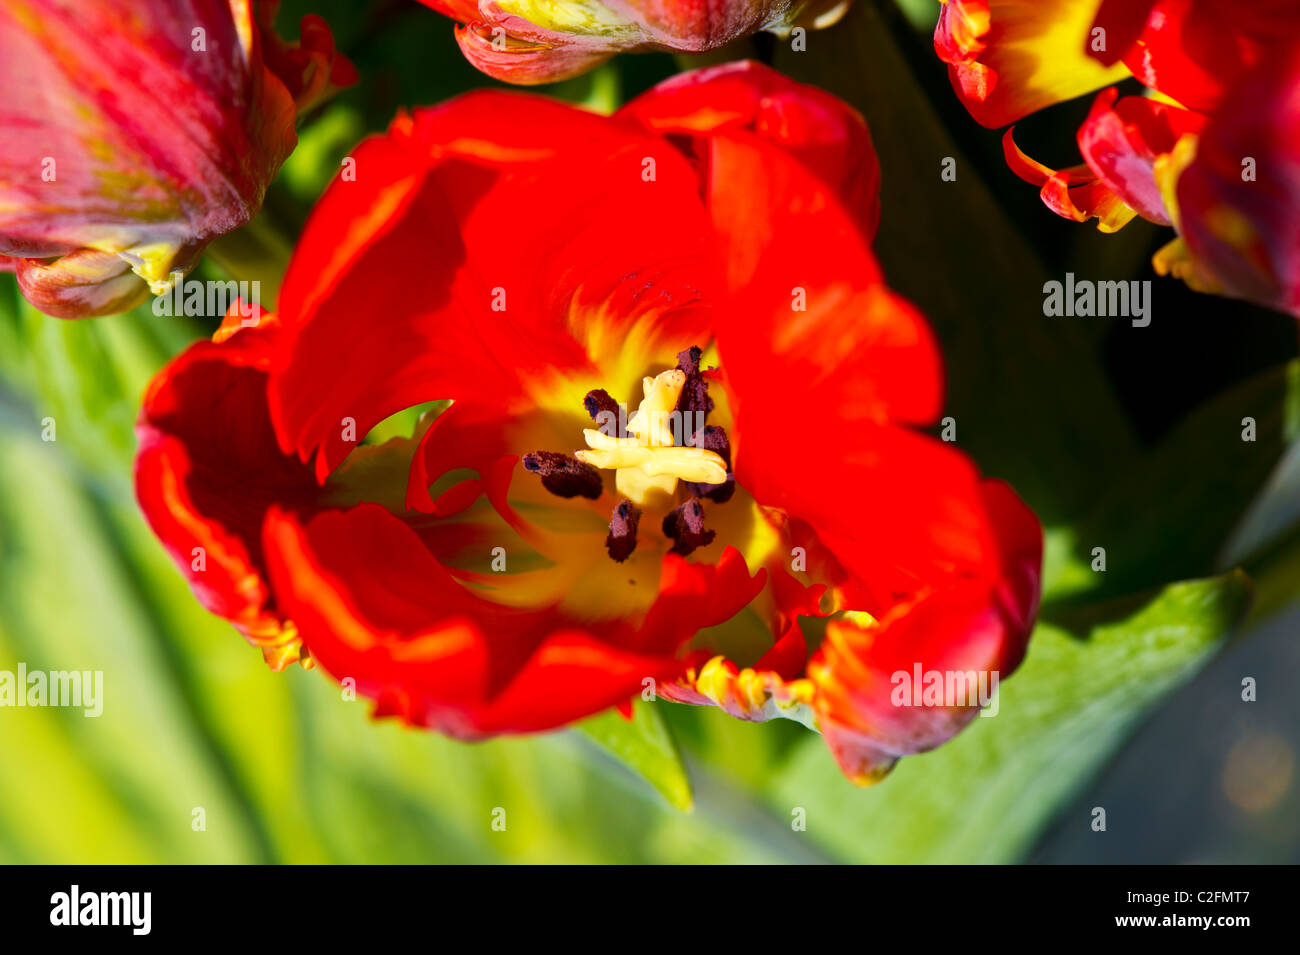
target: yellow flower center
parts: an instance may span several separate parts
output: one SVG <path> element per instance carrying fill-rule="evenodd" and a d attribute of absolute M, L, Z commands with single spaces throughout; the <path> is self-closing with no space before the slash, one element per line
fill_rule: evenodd
<path fill-rule="evenodd" d="M 686 381 L 686 374 L 677 368 L 643 379 L 644 398 L 627 422 L 628 437 L 618 437 L 596 429 L 584 429 L 584 437 L 590 450 L 578 451 L 574 456 L 580 461 L 598 468 L 616 470 L 616 487 L 619 493 L 639 506 L 655 508 L 671 507 L 678 481 L 718 485 L 726 481 L 727 465 L 716 452 L 700 447 L 681 446 L 678 442 L 683 436 L 689 437 L 693 432 L 676 408 Z"/>

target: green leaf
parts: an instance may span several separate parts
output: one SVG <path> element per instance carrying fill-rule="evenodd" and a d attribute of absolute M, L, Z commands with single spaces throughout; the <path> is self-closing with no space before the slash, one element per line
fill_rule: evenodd
<path fill-rule="evenodd" d="M 1047 580 L 1048 614 L 1052 600 L 1075 603 L 1134 593 L 1173 580 L 1200 576 L 1224 569 L 1225 545 L 1295 439 L 1295 408 L 1300 399 L 1300 360 L 1261 372 L 1198 407 L 1155 448 L 1133 462 L 1075 526 L 1050 543 Z M 1089 565 L 1093 547 L 1106 550 L 1106 572 L 1092 572 Z M 1254 419 L 1252 440 L 1244 440 L 1246 418 Z"/>
<path fill-rule="evenodd" d="M 922 31 L 933 32 L 942 6 L 934 0 L 895 0 L 899 9 L 915 29 Z"/>
<path fill-rule="evenodd" d="M 40 437 L 44 431 L 62 448 L 70 449 L 79 463 L 98 471 L 124 496 L 130 480 L 129 465 L 134 452 L 134 428 L 141 397 L 150 378 L 164 362 L 197 336 L 197 327 L 190 319 L 154 317 L 147 304 L 129 313 L 105 319 L 70 321 L 44 315 L 20 298 L 13 276 L 0 275 L 0 407 L 7 406 L 30 435 Z M 53 432 L 44 426 L 52 418 Z"/>
<path fill-rule="evenodd" d="M 10 830 L 13 854 L 46 863 L 109 859 L 122 862 L 259 861 L 250 827 L 191 713 L 191 702 L 174 677 L 172 654 L 155 640 L 156 632 L 104 521 L 104 509 L 113 505 L 92 491 L 55 442 L 44 443 L 30 434 L 0 426 L 0 608 L 0 669 L 12 671 L 22 662 L 31 671 L 77 671 L 101 674 L 100 715 L 87 714 L 83 706 L 4 709 L 0 764 L 22 770 L 0 773 L 0 828 Z M 191 824 L 196 807 L 206 814 L 208 831 L 196 831 Z"/>
<path fill-rule="evenodd" d="M 613 755 L 626 766 L 646 779 L 675 808 L 686 811 L 693 807 L 693 797 L 689 778 L 672 734 L 659 709 L 653 705 L 638 700 L 633 706 L 633 716 L 629 721 L 616 711 L 609 711 L 578 724 L 577 728 L 602 748 Z"/>
<path fill-rule="evenodd" d="M 1250 561 L 1248 569 L 1255 588 L 1255 598 L 1247 624 L 1252 626 L 1294 604 L 1300 591 L 1300 530 L 1300 526 L 1296 526 L 1280 538 L 1272 542 Z"/>
<path fill-rule="evenodd" d="M 332 180 L 339 175 L 343 161 L 366 135 L 365 123 L 360 111 L 342 104 L 331 104 L 299 131 L 298 144 L 285 162 L 275 182 L 275 189 L 284 191 L 303 209 L 308 209 L 315 203 Z"/>
<path fill-rule="evenodd" d="M 953 740 L 933 752 L 904 759 L 890 776 L 874 787 L 859 791 L 842 779 L 820 740 L 807 742 L 775 780 L 768 793 L 774 809 L 806 808 L 809 837 L 846 860 L 885 863 L 1004 863 L 1022 859 L 1058 808 L 1111 756 L 1145 712 L 1207 661 L 1246 612 L 1251 590 L 1245 575 L 1235 572 L 1224 577 L 1171 584 L 1125 620 L 1102 620 L 1118 608 L 1092 608 L 1090 622 L 1077 622 L 1075 633 L 1043 623 L 1036 629 L 1025 664 L 1000 686 L 996 715 L 978 718 Z"/>

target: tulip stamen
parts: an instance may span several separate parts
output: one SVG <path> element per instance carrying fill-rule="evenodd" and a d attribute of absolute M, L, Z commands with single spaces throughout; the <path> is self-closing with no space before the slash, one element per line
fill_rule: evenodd
<path fill-rule="evenodd" d="M 589 449 L 576 451 L 576 460 L 599 468 L 616 470 L 616 487 L 621 495 L 641 507 L 670 504 L 679 480 L 693 483 L 720 484 L 727 480 L 726 462 L 714 450 L 678 445 L 672 425 L 681 420 L 678 403 L 687 380 L 686 372 L 677 367 L 643 379 L 644 398 L 627 422 L 628 437 L 615 437 L 596 429 L 585 429 L 583 434 Z"/>
<path fill-rule="evenodd" d="M 611 558 L 621 563 L 635 551 L 640 518 L 645 507 L 664 515 L 661 526 L 664 534 L 674 542 L 669 552 L 684 555 L 713 542 L 716 532 L 704 529 L 703 497 L 722 503 L 734 493 L 734 479 L 730 472 L 730 446 L 725 429 L 703 423 L 713 406 L 700 365 L 702 350 L 695 346 L 678 354 L 678 367 L 642 379 L 643 399 L 625 423 L 620 420 L 621 406 L 605 389 L 590 390 L 583 401 L 586 412 L 600 427 L 583 429 L 587 448 L 569 456 L 552 452 L 531 452 L 523 457 L 524 468 L 540 475 L 546 489 L 566 499 L 580 495 L 596 500 L 602 491 L 599 469 L 615 470 L 615 483 L 620 499 L 613 512 L 605 544 Z M 678 483 L 685 483 L 686 500 L 679 499 Z"/>
<path fill-rule="evenodd" d="M 635 550 L 641 510 L 629 500 L 623 499 L 615 508 L 609 524 L 609 531 L 605 544 L 610 557 L 617 562 L 623 562 Z"/>
<path fill-rule="evenodd" d="M 523 465 L 526 470 L 540 474 L 545 489 L 562 498 L 584 497 L 594 500 L 599 498 L 603 490 L 603 482 L 599 473 L 595 468 L 570 456 L 553 452 L 539 451 L 523 455 Z"/>
<path fill-rule="evenodd" d="M 662 523 L 662 529 L 665 535 L 674 541 L 671 553 L 687 555 L 699 547 L 707 546 L 715 539 L 715 531 L 704 529 L 704 511 L 698 498 L 692 497 L 665 516 Z"/>

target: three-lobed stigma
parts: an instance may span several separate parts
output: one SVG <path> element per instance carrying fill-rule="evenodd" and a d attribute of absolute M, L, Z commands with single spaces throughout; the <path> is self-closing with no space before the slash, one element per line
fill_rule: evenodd
<path fill-rule="evenodd" d="M 614 470 L 619 499 L 610 522 L 606 548 L 611 558 L 622 563 L 635 551 L 643 508 L 662 516 L 663 534 L 674 542 L 670 552 L 685 555 L 714 541 L 714 532 L 705 528 L 701 497 L 722 503 L 730 498 L 735 486 L 730 471 L 730 446 L 724 429 L 705 423 L 713 404 L 700 366 L 701 348 L 690 348 L 678 354 L 678 367 L 643 379 L 643 397 L 636 411 L 620 427 L 618 403 L 604 390 L 591 390 L 584 399 L 585 410 L 600 427 L 583 430 L 588 448 L 571 456 L 545 451 L 533 451 L 523 457 L 524 469 L 539 474 L 546 488 L 560 497 L 598 498 L 602 490 L 598 469 Z M 679 493 L 679 483 L 685 483 L 685 499 Z"/>

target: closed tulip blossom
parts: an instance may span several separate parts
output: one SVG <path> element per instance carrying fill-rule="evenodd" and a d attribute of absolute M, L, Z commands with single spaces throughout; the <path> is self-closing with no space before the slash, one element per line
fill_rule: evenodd
<path fill-rule="evenodd" d="M 211 240 L 248 222 L 260 207 L 267 186 L 296 143 L 295 120 L 300 111 L 355 77 L 351 65 L 336 54 L 329 30 L 319 16 L 304 17 L 298 45 L 284 44 L 270 27 L 279 3 L 247 0 L 7 0 L 0 8 L 0 60 L 5 63 L 6 81 L 0 117 L 0 267 L 15 272 L 24 297 L 49 315 L 74 318 L 121 312 L 170 287 L 174 274 L 189 272 Z"/>
<path fill-rule="evenodd" d="M 484 73 L 507 82 L 527 85 L 552 82 L 582 74 L 621 52 L 663 51 L 700 54 L 762 30 L 787 37 L 795 26 L 818 29 L 835 24 L 847 10 L 852 0 L 726 0 L 711 5 L 693 0 L 634 0 L 630 2 L 506 0 L 421 0 L 424 4 L 457 21 L 456 40 L 467 59 Z"/>
<path fill-rule="evenodd" d="M 1082 222 L 1095 217 L 1102 232 L 1114 232 L 1138 216 L 1174 229 L 1177 235 L 1153 259 L 1157 272 L 1181 277 L 1195 290 L 1241 298 L 1300 317 L 1300 20 L 1300 6 L 1292 0 L 1054 0 L 946 0 L 935 35 L 936 51 L 948 65 L 954 88 L 974 118 L 987 127 L 1000 127 L 1053 104 L 1100 89 L 1076 139 L 1083 163 L 1059 170 L 1030 158 L 1017 147 L 1008 128 L 1003 146 L 1012 170 L 1039 188 L 1045 204 L 1061 216 Z M 1120 96 L 1113 84 L 1134 77 L 1148 88 L 1145 95 Z"/>
<path fill-rule="evenodd" d="M 403 116 L 355 150 L 356 180 L 333 182 L 314 211 L 289 266 L 277 313 L 245 326 L 238 316 L 173 361 L 151 384 L 140 419 L 136 487 L 144 514 L 206 608 L 232 621 L 275 667 L 308 659 L 375 702 L 376 713 L 468 740 L 553 729 L 643 696 L 718 707 L 743 720 L 792 717 L 819 729 L 846 775 L 860 783 L 880 778 L 900 757 L 943 744 L 981 710 L 977 699 L 900 699 L 898 674 L 1011 674 L 1023 657 L 1038 605 L 1042 539 L 1038 521 L 1006 484 L 984 478 L 956 446 L 926 435 L 942 407 L 941 355 L 922 314 L 887 288 L 870 246 L 878 214 L 878 168 L 863 119 L 836 99 L 749 63 L 683 73 L 606 117 L 522 93 L 478 92 Z M 409 436 L 366 444 L 369 430 L 399 411 L 439 400 Z"/>

